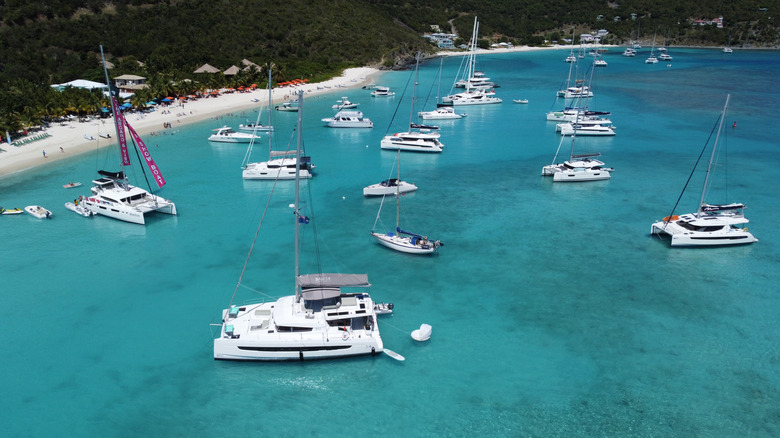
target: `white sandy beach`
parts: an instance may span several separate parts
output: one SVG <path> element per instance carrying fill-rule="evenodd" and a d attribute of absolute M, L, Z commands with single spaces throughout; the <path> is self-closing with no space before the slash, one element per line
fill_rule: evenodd
<path fill-rule="evenodd" d="M 29 142 L 21 146 L 15 146 L 3 143 L 0 147 L 5 152 L 0 152 L 0 177 L 93 150 L 98 147 L 116 145 L 113 117 L 80 122 L 76 119 L 66 123 L 53 124 L 44 131 L 32 133 L 27 137 L 11 138 L 13 142 L 48 134 L 46 138 Z M 148 135 L 169 130 L 175 130 L 182 126 L 232 112 L 239 112 L 268 104 L 268 89 L 256 89 L 250 92 L 223 94 L 215 98 L 205 98 L 189 101 L 181 105 L 175 103 L 148 113 L 133 113 L 126 116 L 129 123 L 146 142 Z M 293 98 L 294 93 L 303 90 L 305 97 L 332 91 L 339 88 L 356 87 L 371 81 L 371 75 L 378 73 L 376 69 L 364 67 L 348 69 L 340 76 L 321 83 L 316 83 L 273 89 L 272 105 Z M 167 123 L 170 127 L 165 129 Z"/>
<path fill-rule="evenodd" d="M 101 147 L 115 145 L 115 130 L 112 118 L 98 120 L 94 119 L 87 122 L 80 122 L 76 119 L 70 122 L 61 124 L 53 124 L 43 132 L 32 133 L 29 137 L 35 137 L 42 134 L 49 134 L 46 138 L 30 142 L 18 147 L 4 143 L 0 147 L 5 152 L 0 152 L 0 177 L 13 173 L 22 171 Z M 165 108 L 159 108 L 152 112 L 128 114 L 127 120 L 140 135 L 145 138 L 152 133 L 159 133 L 168 129 L 176 130 L 180 126 L 200 121 L 231 112 L 239 112 L 268 104 L 268 89 L 255 89 L 253 92 L 222 94 L 218 97 L 193 100 L 180 105 L 173 104 Z M 377 69 L 366 67 L 348 69 L 340 76 L 321 83 L 314 83 L 291 87 L 278 88 L 273 90 L 272 104 L 276 104 L 292 97 L 293 93 L 303 89 L 305 97 L 332 91 L 340 87 L 350 88 L 359 86 L 372 81 L 371 76 L 381 72 Z M 475 52 L 481 54 L 489 53 L 493 54 L 540 50 L 570 50 L 570 45 L 547 47 L 529 47 L 525 46 L 499 49 L 480 49 Z M 470 53 L 466 51 L 441 51 L 436 56 L 462 56 Z M 26 138 L 12 138 L 13 142 Z M 110 135 L 110 140 L 103 137 Z"/>

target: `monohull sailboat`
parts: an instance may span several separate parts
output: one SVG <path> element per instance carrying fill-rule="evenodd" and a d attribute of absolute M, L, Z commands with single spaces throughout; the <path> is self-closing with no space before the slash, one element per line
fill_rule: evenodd
<path fill-rule="evenodd" d="M 158 212 L 173 215 L 177 215 L 177 209 L 173 202 L 151 193 L 151 187 L 148 183 L 150 191 L 131 185 L 123 168 L 131 165 L 129 150 L 125 128 L 129 132 L 139 160 L 145 163 L 152 177 L 159 189 L 165 185 L 166 181 L 144 142 L 128 122 L 120 111 L 115 88 L 111 87 L 102 46 L 100 46 L 101 56 L 107 83 L 111 92 L 109 97 L 111 110 L 114 120 L 121 159 L 122 170 L 116 172 L 99 170 L 98 174 L 102 177 L 92 181 L 91 195 L 82 198 L 80 205 L 86 208 L 93 213 L 136 224 L 145 224 L 145 214 L 152 212 Z"/>
<path fill-rule="evenodd" d="M 310 219 L 302 213 L 299 199 L 301 164 L 296 164 L 294 219 L 295 240 L 294 294 L 281 297 L 274 301 L 240 305 L 231 303 L 222 311 L 219 336 L 213 340 L 213 356 L 219 360 L 266 361 L 280 361 L 339 358 L 385 352 L 379 330 L 374 302 L 366 290 L 370 285 L 366 274 L 317 273 L 303 275 L 299 273 L 300 228 L 309 223 Z M 300 157 L 302 141 L 302 92 L 298 96 L 299 109 L 298 113 L 296 158 Z M 346 288 L 362 288 L 362 292 L 347 292 Z M 251 251 L 240 278 L 243 278 Z M 240 279 L 236 289 L 241 285 Z"/>
<path fill-rule="evenodd" d="M 672 210 L 670 215 L 651 225 L 651 234 L 671 238 L 671 246 L 723 246 L 749 244 L 759 241 L 747 229 L 742 227 L 750 221 L 744 216 L 745 205 L 741 203 L 733 203 L 716 205 L 704 202 L 708 196 L 709 182 L 721 135 L 723 131 L 723 124 L 731 95 L 727 95 L 725 104 L 718 122 L 718 128 L 704 182 L 698 209 L 695 213 L 679 215 L 674 214 L 677 204 Z M 699 157 L 706 151 L 706 143 Z"/>

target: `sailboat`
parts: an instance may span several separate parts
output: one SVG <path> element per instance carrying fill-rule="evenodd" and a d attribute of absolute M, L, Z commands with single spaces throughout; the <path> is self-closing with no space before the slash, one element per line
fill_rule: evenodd
<path fill-rule="evenodd" d="M 242 164 L 242 179 L 264 179 L 268 180 L 287 179 L 295 179 L 298 173 L 300 178 L 311 178 L 315 167 L 311 162 L 310 156 L 300 156 L 301 165 L 299 170 L 297 164 L 298 160 L 297 156 L 293 158 L 293 152 L 288 150 L 284 151 L 273 151 L 273 131 L 268 131 L 268 137 L 269 161 L 259 162 L 249 162 L 254 145 L 254 140 L 250 142 Z M 272 73 L 269 67 L 268 86 L 269 93 L 268 100 L 268 126 L 272 126 L 271 121 L 271 112 L 270 107 L 272 100 Z M 263 111 L 259 111 L 255 126 L 259 125 L 259 121 Z M 295 108 L 300 108 L 297 104 Z"/>
<path fill-rule="evenodd" d="M 412 122 L 414 111 L 415 93 L 420 54 L 418 51 L 417 58 L 417 64 L 413 75 L 415 82 L 413 85 L 409 123 L 409 128 L 407 132 L 402 132 L 384 136 L 380 143 L 381 149 L 394 150 L 399 150 L 419 152 L 443 152 L 444 144 L 439 140 L 440 136 L 437 126 L 417 124 Z"/>
<path fill-rule="evenodd" d="M 707 169 L 698 209 L 696 213 L 684 214 L 679 216 L 674 214 L 675 205 L 670 215 L 651 225 L 651 234 L 667 237 L 671 238 L 671 246 L 720 246 L 750 244 L 759 241 L 744 227 L 749 221 L 744 215 L 745 204 L 739 203 L 734 203 L 719 205 L 705 203 L 708 193 L 708 184 L 721 134 L 730 98 L 727 94 L 725 105 L 719 119 L 718 130 L 713 146 L 709 164 Z M 706 150 L 706 143 L 701 154 Z"/>
<path fill-rule="evenodd" d="M 655 33 L 654 36 L 651 48 L 651 52 L 650 57 L 648 57 L 645 61 L 646 64 L 657 64 L 659 59 L 655 57 L 654 53 L 655 49 L 656 35 Z"/>
<path fill-rule="evenodd" d="M 553 176 L 553 182 L 580 182 L 604 180 L 611 178 L 611 172 L 615 169 L 604 167 L 606 163 L 595 158 L 600 156 L 600 153 L 574 154 L 576 138 L 580 134 L 579 130 L 575 130 L 573 135 L 571 135 L 571 149 L 570 158 L 562 163 L 555 163 L 561 148 L 563 141 L 566 137 L 562 136 L 558 148 L 551 164 L 544 166 L 542 170 L 542 176 Z M 578 119 L 575 119 L 574 126 L 577 126 Z"/>
<path fill-rule="evenodd" d="M 495 85 L 490 82 L 488 78 L 484 77 L 484 73 L 475 70 L 478 31 L 479 25 L 477 17 L 475 17 L 473 30 L 465 77 L 464 92 L 451 94 L 442 98 L 441 105 L 446 106 L 492 104 L 501 103 L 503 100 L 495 96 Z"/>
<path fill-rule="evenodd" d="M 438 240 L 434 240 L 416 233 L 405 231 L 400 228 L 400 200 L 401 196 L 400 185 L 395 185 L 396 211 L 396 223 L 395 232 L 380 233 L 375 231 L 378 222 L 381 214 L 381 207 L 384 203 L 385 197 L 383 197 L 371 234 L 378 243 L 391 249 L 401 252 L 413 254 L 432 254 L 437 251 L 438 247 L 443 246 L 442 242 Z M 400 170 L 398 172 L 398 178 L 400 181 Z M 399 161 L 400 159 L 400 150 L 399 152 Z M 398 168 L 400 169 L 400 162 Z"/>
<path fill-rule="evenodd" d="M 401 194 L 415 191 L 419 188 L 415 184 L 406 182 L 400 179 L 400 150 L 399 148 L 395 164 L 398 168 L 398 176 L 395 178 L 391 178 L 368 186 L 363 189 L 363 196 L 382 196 L 396 194 Z"/>
<path fill-rule="evenodd" d="M 222 310 L 219 336 L 213 340 L 213 355 L 216 360 L 265 361 L 282 361 L 338 358 L 381 353 L 384 349 L 378 325 L 375 304 L 366 290 L 370 285 L 366 274 L 317 273 L 301 275 L 299 266 L 300 228 L 311 221 L 301 211 L 299 200 L 301 166 L 297 164 L 295 181 L 294 222 L 295 238 L 294 287 L 295 293 L 269 302 L 236 305 L 231 302 L 227 308 Z M 300 157 L 302 141 L 302 110 L 298 111 L 296 158 Z M 298 94 L 298 107 L 302 109 L 303 93 Z M 362 288 L 362 292 L 347 292 L 345 288 Z"/>
<path fill-rule="evenodd" d="M 453 120 L 460 119 L 466 116 L 466 113 L 455 113 L 453 106 L 441 106 L 437 105 L 437 107 L 429 111 L 422 111 L 418 112 L 418 116 L 424 120 Z M 437 95 L 436 99 L 438 103 L 440 93 L 441 75 L 443 64 L 443 56 L 440 60 L 440 66 L 437 81 Z M 430 97 L 430 90 L 429 95 Z"/>
<path fill-rule="evenodd" d="M 145 214 L 152 212 L 158 212 L 167 214 L 176 215 L 177 211 L 175 204 L 171 201 L 153 194 L 148 191 L 130 184 L 124 170 L 117 172 L 98 170 L 101 177 L 92 181 L 91 195 L 84 197 L 81 204 L 93 213 L 136 224 L 145 224 Z M 119 109 L 115 93 L 115 88 L 111 87 L 102 46 L 100 46 L 101 56 L 107 83 L 111 91 L 110 100 L 121 158 L 121 164 L 123 169 L 131 164 L 129 154 L 125 128 L 129 131 L 133 143 L 140 154 L 139 159 L 146 164 L 158 188 L 162 188 L 166 183 L 159 168 L 152 158 L 146 145 L 124 117 Z"/>
<path fill-rule="evenodd" d="M 397 251 L 413 254 L 431 254 L 435 252 L 439 246 L 444 245 L 438 240 L 432 240 L 427 237 L 411 232 L 403 231 L 400 227 L 400 201 L 403 191 L 417 190 L 417 186 L 411 185 L 411 187 L 400 179 L 400 164 L 401 150 L 398 149 L 396 161 L 397 177 L 393 180 L 387 181 L 394 181 L 394 185 L 378 188 L 374 187 L 375 190 L 383 189 L 382 200 L 371 233 L 375 240 L 382 245 Z M 382 208 L 387 194 L 395 194 L 396 202 L 396 226 L 394 232 L 382 233 L 376 232 L 377 222 L 379 222 Z M 365 190 L 374 186 L 370 186 L 363 190 L 365 195 Z M 395 189 L 389 193 L 388 192 L 390 188 Z"/>

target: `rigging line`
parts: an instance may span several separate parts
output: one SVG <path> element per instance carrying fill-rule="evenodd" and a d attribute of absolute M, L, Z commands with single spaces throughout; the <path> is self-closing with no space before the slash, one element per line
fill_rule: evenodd
<path fill-rule="evenodd" d="M 144 163 L 141 157 L 136 143 L 132 136 L 129 136 L 133 144 L 136 155 L 139 162 L 139 166 L 142 172 L 150 193 L 153 193 L 151 186 L 148 180 L 148 177 L 145 171 L 144 167 Z M 157 204 L 157 200 L 155 197 L 155 204 Z M 124 130 L 124 125 L 123 128 Z"/>
<path fill-rule="evenodd" d="M 240 287 L 247 289 L 259 295 L 262 295 L 270 299 L 276 299 L 279 297 L 275 297 L 267 294 L 261 291 L 249 287 L 245 285 L 241 284 Z"/>
<path fill-rule="evenodd" d="M 713 133 L 715 133 L 718 127 L 720 119 L 724 116 L 721 114 L 718 118 L 709 135 L 705 143 L 685 184 L 672 210 L 668 216 L 671 219 L 671 217 L 678 206 L 685 191 L 690 182 L 699 163 L 703 155 L 706 150 L 709 143 L 712 138 Z M 668 224 L 671 220 L 664 224 L 664 230 Z"/>
<path fill-rule="evenodd" d="M 249 250 L 240 274 L 238 282 L 231 297 L 230 302 L 228 308 L 232 305 L 237 293 L 238 289 L 242 285 L 242 281 L 248 265 L 249 261 L 257 240 L 262 225 L 267 212 L 270 206 L 271 201 L 276 185 L 278 181 L 278 176 L 274 181 L 274 183 L 272 187 L 266 204 L 264 209 Z"/>
<path fill-rule="evenodd" d="M 392 126 L 393 122 L 402 102 L 406 92 L 408 88 L 409 83 L 414 76 L 414 72 L 412 72 L 409 77 L 397 105 L 390 122 L 385 133 L 385 136 L 387 136 Z M 407 127 L 407 131 L 411 128 Z"/>

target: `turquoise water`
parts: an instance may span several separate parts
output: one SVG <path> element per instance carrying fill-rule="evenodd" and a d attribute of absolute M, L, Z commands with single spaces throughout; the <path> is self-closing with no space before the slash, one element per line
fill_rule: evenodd
<path fill-rule="evenodd" d="M 644 65 L 645 53 L 628 60 L 615 51 L 605 57 L 610 66 L 595 73 L 593 108 L 611 110 L 617 137 L 577 139 L 577 152 L 601 152 L 604 161 L 616 169 L 610 181 L 562 186 L 540 176 L 541 167 L 551 161 L 560 140 L 543 113 L 560 108 L 553 96 L 568 74 L 565 50 L 480 56 L 480 67 L 499 84 L 503 105 L 464 108 L 466 119 L 440 123 L 446 150 L 440 155 L 403 154 L 402 177 L 421 188 L 402 199 L 404 226 L 446 242 L 437 257 L 416 257 L 388 251 L 369 240 L 380 200 L 362 198 L 361 187 L 389 177 L 395 153 L 378 149 L 411 72 L 384 73 L 375 82 L 395 88 L 397 96 L 381 100 L 358 88 L 306 99 L 304 138 L 317 169 L 305 210 L 316 219 L 321 267 L 326 271 L 368 272 L 374 298 L 395 303 L 395 314 L 379 321 L 386 346 L 407 358 L 402 364 L 385 356 L 333 361 L 273 364 L 218 362 L 212 359 L 212 327 L 231 297 L 272 184 L 240 179 L 244 146 L 208 144 L 210 129 L 256 119 L 251 112 L 183 127 L 174 135 L 145 138 L 168 183 L 161 194 L 177 202 L 179 217 L 156 216 L 144 227 L 100 217 L 85 219 L 66 210 L 62 204 L 84 193 L 97 168 L 111 168 L 101 152 L 0 179 L 0 205 L 11 208 L 40 203 L 55 212 L 53 220 L 41 221 L 27 215 L 1 217 L 3 291 L 0 297 L 0 331 L 2 338 L 0 423 L 6 436 L 210 436 L 238 433 L 251 436 L 339 436 L 356 432 L 384 436 L 780 436 L 780 344 L 778 282 L 779 234 L 773 211 L 780 166 L 775 108 L 780 106 L 776 79 L 780 64 L 778 52 L 675 50 L 673 64 Z M 758 243 L 747 247 L 673 250 L 648 234 L 651 222 L 669 214 L 725 102 L 726 92 L 733 95 L 711 202 L 744 202 Z M 292 290 L 291 183 L 278 183 L 238 300 L 289 294 Z M 373 131 L 328 129 L 320 121 L 339 97 L 348 95 L 375 124 Z M 421 66 L 417 94 L 424 101 L 439 72 L 438 59 Z M 275 113 L 276 141 L 281 149 L 290 141 L 295 114 Z M 702 175 L 697 172 L 676 213 L 693 212 L 701 193 Z M 409 89 L 390 130 L 404 130 L 409 116 Z M 422 323 L 433 325 L 433 338 L 416 344 L 408 334 Z M 444 62 L 444 83 L 451 83 L 461 59 L 451 57 Z M 393 227 L 393 206 L 382 209 L 382 224 Z M 60 188 L 72 179 L 85 183 L 81 190 Z M 316 269 L 317 259 L 305 256 L 304 271 Z M 513 104 L 512 98 L 529 98 L 529 105 Z M 263 139 L 257 159 L 265 159 Z"/>

